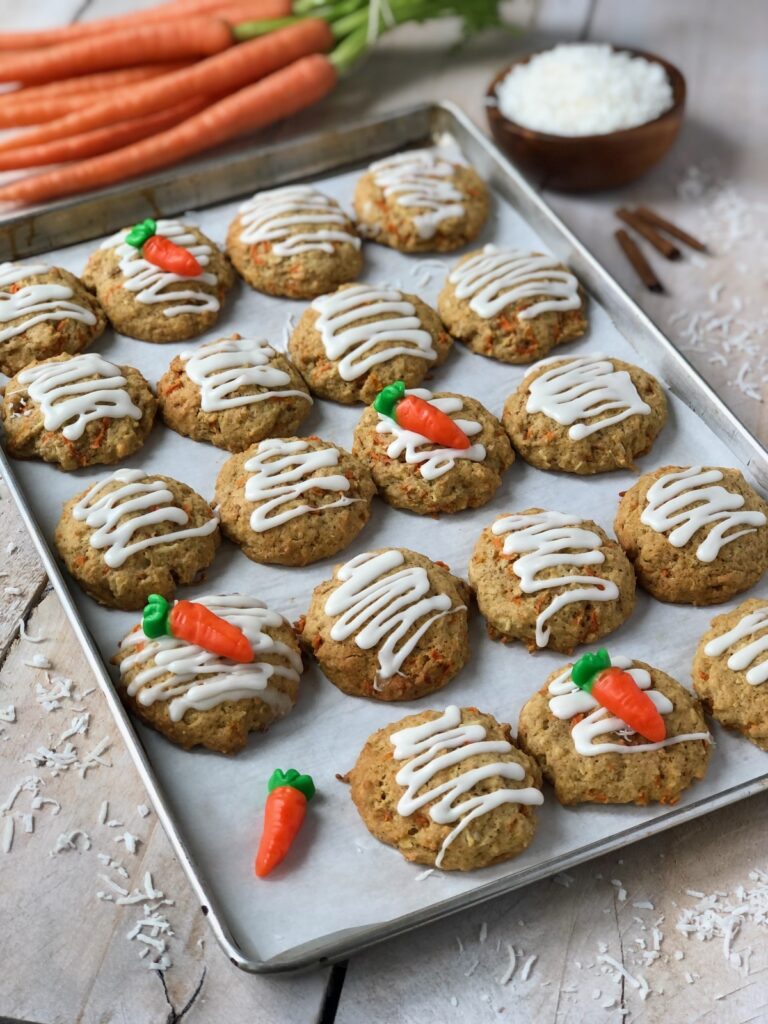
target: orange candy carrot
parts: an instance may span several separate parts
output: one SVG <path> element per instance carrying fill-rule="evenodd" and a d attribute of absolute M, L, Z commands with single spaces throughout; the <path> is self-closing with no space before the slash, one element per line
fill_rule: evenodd
<path fill-rule="evenodd" d="M 602 650 L 584 655 L 574 665 L 571 672 L 571 678 L 575 685 L 591 695 L 595 700 L 641 736 L 653 743 L 662 742 L 666 737 L 666 728 L 663 718 L 648 694 L 641 690 L 630 673 L 611 665 L 607 650 Z"/>
<path fill-rule="evenodd" d="M 240 663 L 251 663 L 254 658 L 253 648 L 242 630 L 213 612 L 201 603 L 183 600 L 176 602 L 172 607 L 162 595 L 152 594 L 148 598 L 143 614 L 142 627 L 146 636 L 153 639 L 163 636 L 170 636 L 187 641 L 210 652 Z"/>
<path fill-rule="evenodd" d="M 0 82 L 47 82 L 80 74 L 154 62 L 165 62 L 210 55 L 226 49 L 233 43 L 232 31 L 225 22 L 214 17 L 190 17 L 183 20 L 183 32 L 177 22 L 173 21 L 142 25 L 33 51 L 5 54 L 0 61 Z"/>
<path fill-rule="evenodd" d="M 422 436 L 436 444 L 446 448 L 465 450 L 470 447 L 470 441 L 462 429 L 445 413 L 423 399 L 413 395 L 406 395 L 405 385 L 403 381 L 397 381 L 380 391 L 373 403 L 376 411 L 395 420 L 398 425 Z"/>
<path fill-rule="evenodd" d="M 284 772 L 278 769 L 271 776 L 268 782 L 269 795 L 266 802 L 264 816 L 264 827 L 255 863 L 255 871 L 258 877 L 265 877 L 282 861 L 288 852 L 305 818 L 308 803 L 316 793 L 312 778 L 293 769 Z"/>
<path fill-rule="evenodd" d="M 314 53 L 217 102 L 173 128 L 117 150 L 0 187 L 0 202 L 37 202 L 105 186 L 162 168 L 242 134 L 262 128 L 312 105 L 330 92 L 337 80 L 336 70 L 328 58 Z"/>
<path fill-rule="evenodd" d="M 175 104 L 188 96 L 229 94 L 307 55 L 331 49 L 334 37 L 327 23 L 319 19 L 306 19 L 294 25 L 241 44 L 193 65 L 151 81 L 139 83 L 119 95 L 95 102 L 88 107 L 37 128 L 0 141 L 0 151 L 40 144 L 77 135 L 89 130 L 110 125 L 116 121 L 137 117 Z"/>

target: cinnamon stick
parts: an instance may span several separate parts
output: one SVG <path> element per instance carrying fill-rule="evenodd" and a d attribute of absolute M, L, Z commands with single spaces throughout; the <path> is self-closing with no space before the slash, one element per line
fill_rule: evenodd
<path fill-rule="evenodd" d="M 647 207 L 641 206 L 634 211 L 634 215 L 654 226 L 663 230 L 668 234 L 680 240 L 690 247 L 701 252 L 707 252 L 706 245 L 685 231 L 659 215 Z"/>
<path fill-rule="evenodd" d="M 666 259 L 677 260 L 681 258 L 681 251 L 672 243 L 661 235 L 635 212 L 629 210 L 623 207 L 616 210 L 616 216 L 622 220 L 650 242 Z"/>
<path fill-rule="evenodd" d="M 626 256 L 643 283 L 650 290 L 660 294 L 664 289 L 644 255 L 630 235 L 623 229 L 617 229 L 615 233 L 615 237 Z"/>

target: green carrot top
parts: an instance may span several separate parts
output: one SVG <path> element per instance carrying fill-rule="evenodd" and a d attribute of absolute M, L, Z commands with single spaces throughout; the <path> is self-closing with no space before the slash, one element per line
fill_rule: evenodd
<path fill-rule="evenodd" d="M 142 627 L 146 636 L 153 639 L 171 634 L 168 619 L 171 608 L 170 603 L 162 596 L 158 594 L 149 594 L 142 616 Z"/>
<path fill-rule="evenodd" d="M 145 242 L 151 237 L 156 234 L 157 225 L 155 220 L 151 218 L 146 219 L 132 227 L 128 233 L 125 240 L 128 244 L 140 250 Z"/>
<path fill-rule="evenodd" d="M 611 667 L 611 659 L 606 649 L 599 649 L 598 651 L 585 654 L 574 663 L 571 672 L 571 680 L 578 687 L 589 692 L 592 688 L 596 675 L 600 672 Z"/>
<path fill-rule="evenodd" d="M 395 405 L 405 397 L 406 390 L 404 381 L 396 381 L 382 389 L 375 398 L 373 404 L 374 409 L 382 415 L 395 419 Z"/>
<path fill-rule="evenodd" d="M 290 768 L 285 772 L 278 768 L 273 772 L 268 781 L 268 790 L 271 794 L 275 789 L 285 786 L 289 786 L 297 790 L 303 794 L 308 802 L 315 794 L 316 790 L 313 780 L 310 775 L 299 773 L 296 769 Z"/>

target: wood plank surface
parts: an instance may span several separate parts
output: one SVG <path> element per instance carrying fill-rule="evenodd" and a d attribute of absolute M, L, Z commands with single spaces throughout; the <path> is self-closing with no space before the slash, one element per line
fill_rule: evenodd
<path fill-rule="evenodd" d="M 0 724 L 0 806 L 25 778 L 41 777 L 40 796 L 59 801 L 32 811 L 35 789 L 22 790 L 0 822 L 0 918 L 3 922 L 0 1016 L 50 1024 L 179 1021 L 185 1005 L 188 1024 L 301 1024 L 321 1019 L 328 972 L 287 979 L 250 978 L 231 966 L 215 944 L 154 815 L 142 819 L 137 808 L 146 799 L 97 692 L 82 696 L 93 684 L 54 595 L 45 592 L 44 577 L 11 503 L 2 495 L 0 511 L 0 673 L 0 711 L 14 703 L 17 721 Z M 723 359 L 723 341 L 700 325 L 684 336 L 697 309 L 724 315 L 740 299 L 751 345 L 764 302 L 752 269 L 765 255 L 765 182 L 768 178 L 768 152 L 762 140 L 767 6 L 760 0 L 732 0 L 727 4 L 604 1 L 546 2 L 539 5 L 535 30 L 519 37 L 493 35 L 476 40 L 459 55 L 447 50 L 456 28 L 430 25 L 398 31 L 326 103 L 278 132 L 318 129 L 369 113 L 429 99 L 455 99 L 482 125 L 482 96 L 489 77 L 514 53 L 565 38 L 609 39 L 654 50 L 678 63 L 688 78 L 691 99 L 683 134 L 669 159 L 644 180 L 611 196 L 546 196 L 555 208 L 671 335 L 764 442 L 768 437 L 763 403 L 744 394 L 740 360 L 761 361 L 740 350 Z M 764 932 L 747 923 L 732 948 L 754 950 L 747 969 L 725 960 L 722 941 L 686 940 L 674 927 L 684 909 L 698 902 L 685 891 L 732 891 L 765 863 L 768 793 L 568 873 L 358 956 L 348 966 L 336 1018 L 339 1024 L 444 1024 L 497 1020 L 548 1022 L 743 1022 L 768 1020 L 768 962 Z M 697 231 L 710 234 L 714 256 L 673 265 L 653 256 L 670 292 L 658 298 L 640 289 L 612 243 L 614 206 L 640 200 Z M 97 891 L 118 895 L 98 875 L 105 874 L 130 891 L 142 886 L 146 871 L 173 904 L 156 908 L 174 931 L 163 954 L 153 946 L 142 961 L 138 938 L 128 939 L 143 906 L 120 906 L 96 897 Z M 152 0 L 30 1 L 5 12 L 5 25 L 46 25 L 149 5 Z M 88 732 L 69 738 L 81 758 L 106 736 L 110 765 L 58 774 L 20 759 L 61 736 L 75 718 L 89 713 Z M 52 676 L 72 678 L 74 697 L 48 713 L 37 700 L 36 685 L 51 687 L 43 670 L 27 665 L 37 653 L 52 660 Z M 79 828 L 88 833 L 92 848 L 52 853 L 59 839 Z M 609 956 L 646 981 L 652 993 L 646 997 L 602 957 Z M 30 634 L 50 638 L 39 645 L 16 639 L 18 618 L 27 618 Z M 142 839 L 133 855 L 114 840 L 127 829 Z M 163 977 L 145 963 L 164 954 L 174 962 Z M 125 864 L 129 880 L 99 860 L 99 852 Z M 514 8 L 527 25 L 534 5 L 519 1 Z M 103 802 L 121 827 L 98 823 Z M 691 166 L 703 168 L 699 195 L 686 169 Z M 2 852 L 9 817 L 14 829 L 9 854 Z M 746 379 L 762 397 L 765 383 L 753 372 Z M 510 945 L 515 950 L 516 970 L 508 981 Z"/>

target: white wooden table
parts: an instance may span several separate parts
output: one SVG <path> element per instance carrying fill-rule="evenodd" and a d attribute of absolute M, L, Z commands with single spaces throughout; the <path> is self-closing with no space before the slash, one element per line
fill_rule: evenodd
<path fill-rule="evenodd" d="M 361 954 L 344 967 L 293 978 L 252 978 L 231 967 L 211 935 L 154 816 L 142 817 L 143 790 L 118 739 L 78 648 L 6 493 L 0 500 L 0 713 L 13 703 L 17 721 L 0 724 L 0 809 L 29 776 L 44 778 L 45 786 L 22 789 L 0 820 L 0 1017 L 51 1024 L 154 1024 L 158 1022 L 291 1024 L 309 1022 L 417 1024 L 504 1020 L 539 1024 L 635 1021 L 716 1024 L 768 1020 L 768 946 L 764 930 L 747 920 L 731 947 L 743 963 L 725 959 L 723 940 L 689 941 L 674 928 L 682 912 L 705 894 L 760 887 L 748 874 L 767 865 L 768 795 L 762 795 L 480 908 Z M 451 28 L 433 25 L 397 32 L 324 107 L 301 117 L 300 127 L 315 128 L 429 98 L 453 98 L 481 123 L 484 86 L 509 53 L 568 38 L 609 40 L 658 52 L 680 65 L 688 80 L 690 103 L 681 139 L 666 162 L 643 181 L 620 192 L 579 198 L 547 195 L 553 206 L 680 345 L 762 441 L 768 441 L 764 403 L 765 302 L 768 153 L 764 140 L 768 7 L 763 0 L 732 0 L 726 3 L 606 0 L 543 0 L 533 32 L 518 39 L 497 34 L 476 41 L 459 55 L 445 52 Z M 654 259 L 671 295 L 655 296 L 642 290 L 615 250 L 612 209 L 636 198 L 709 237 L 715 256 L 673 264 Z M 130 892 L 145 885 L 145 872 L 173 904 L 156 904 L 174 935 L 144 926 L 140 934 L 165 942 L 173 966 L 163 973 L 145 967 L 162 952 L 133 935 L 142 914 L 136 909 L 95 895 L 121 896 L 98 876 L 109 875 Z M 127 0 L 29 0 L 24 6 L 2 0 L 3 26 L 46 25 L 138 5 Z M 20 759 L 57 738 L 87 713 L 88 729 L 69 738 L 81 761 L 105 739 L 104 765 L 58 774 Z M 46 712 L 36 690 L 46 673 L 29 664 L 37 654 L 52 661 L 52 674 L 74 680 L 58 709 Z M 127 831 L 141 838 L 134 854 L 117 840 Z M 17 640 L 19 618 L 40 644 Z M 106 856 L 124 863 L 129 879 L 104 863 Z M 51 852 L 79 828 L 89 835 L 71 835 L 72 849 Z M 623 976 L 600 957 L 612 957 L 631 977 Z M 528 17 L 532 4 L 516 0 L 521 17 Z M 46 803 L 34 810 L 35 794 L 61 804 Z M 518 965 L 509 981 L 510 947 Z M 652 990 L 643 1000 L 638 975 Z M 685 175 L 692 164 L 706 173 Z"/>

